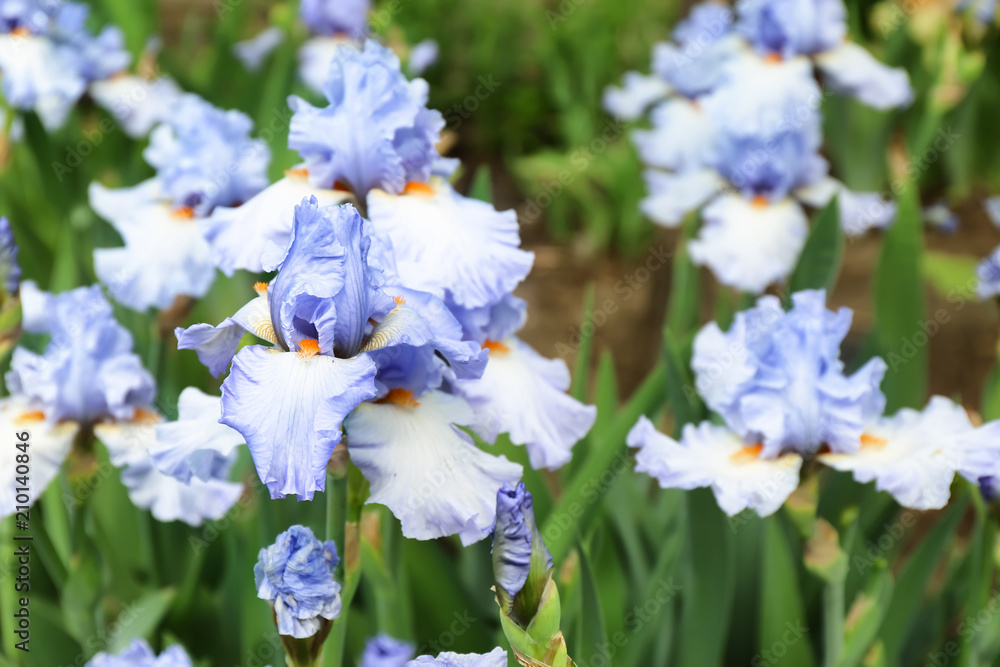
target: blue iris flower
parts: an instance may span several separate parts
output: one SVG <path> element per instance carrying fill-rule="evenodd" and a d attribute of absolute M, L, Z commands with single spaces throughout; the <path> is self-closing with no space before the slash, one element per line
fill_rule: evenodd
<path fill-rule="evenodd" d="M 857 450 L 863 430 L 883 413 L 886 399 L 878 387 L 887 368 L 882 358 L 874 357 L 852 375 L 847 377 L 838 350 L 850 327 L 852 312 L 845 307 L 834 313 L 825 308 L 825 291 L 799 291 L 792 296 L 793 306 L 786 314 L 775 296 L 762 296 L 755 307 L 738 314 L 730 330 L 724 333 L 714 322 L 704 327 L 696 337 L 692 362 L 699 393 L 738 435 L 763 443 L 763 457 L 774 457 L 788 450 L 811 455 L 824 443 L 837 453 Z"/>
<path fill-rule="evenodd" d="M 294 112 L 289 133 L 289 147 L 297 151 L 306 162 L 311 183 L 316 187 L 331 188 L 338 182 L 347 186 L 361 199 L 374 187 L 398 194 L 409 181 L 428 181 L 434 163 L 439 157 L 435 147 L 444 124 L 441 114 L 426 108 L 428 85 L 421 78 L 409 82 L 400 69 L 399 60 L 392 51 L 369 40 L 362 51 L 347 45 L 337 49 L 322 91 L 330 104 L 320 109 L 293 95 L 288 101 Z"/>
<path fill-rule="evenodd" d="M 25 328 L 30 331 L 50 333 L 51 339 L 44 353 L 39 355 L 22 348 L 15 350 L 10 370 L 6 377 L 8 389 L 13 393 L 26 396 L 52 421 L 71 420 L 87 424 L 104 419 L 130 419 L 137 410 L 150 406 L 155 393 L 154 380 L 142 366 L 139 357 L 132 352 L 132 336 L 113 319 L 111 307 L 97 286 L 79 288 L 56 295 L 39 294 L 38 303 L 26 306 Z"/>
<path fill-rule="evenodd" d="M 397 640 L 387 635 L 381 634 L 369 640 L 361 657 L 360 667 L 403 667 L 414 656 L 414 646 L 409 643 Z"/>
<path fill-rule="evenodd" d="M 536 568 L 545 572 L 535 572 L 536 576 L 551 571 L 553 560 L 542 540 L 535 523 L 532 494 L 527 491 L 523 482 L 519 482 L 515 487 L 505 484 L 497 494 L 496 522 L 493 529 L 493 547 L 494 576 L 503 600 L 513 599 L 526 586 L 534 563 Z"/>
<path fill-rule="evenodd" d="M 275 614 L 279 634 L 301 639 L 311 637 L 319 631 L 324 619 L 331 621 L 339 617 L 341 609 L 340 585 L 334 580 L 334 570 L 339 562 L 336 545 L 333 541 L 320 542 L 309 528 L 297 525 L 278 535 L 275 544 L 260 551 L 254 574 L 259 598 L 270 601 Z"/>
<path fill-rule="evenodd" d="M 216 206 L 233 206 L 248 200 L 269 185 L 267 170 L 271 152 L 264 141 L 251 139 L 252 120 L 240 111 L 218 109 L 196 95 L 183 95 L 175 104 L 168 122 L 156 128 L 151 134 L 149 147 L 144 152 L 145 159 L 155 168 L 164 193 L 177 207 L 188 207 L 200 216 L 208 215 Z"/>
<path fill-rule="evenodd" d="M 86 667 L 191 667 L 192 663 L 190 658 L 181 646 L 175 645 L 170 647 L 158 656 L 144 639 L 135 638 L 127 648 L 117 655 L 111 655 L 105 652 L 99 653 L 86 663 Z"/>
<path fill-rule="evenodd" d="M 371 7 L 371 0 L 302 0 L 300 4 L 300 16 L 312 33 L 329 36 L 344 35 L 354 38 L 359 38 L 364 36 L 368 30 L 368 18 Z"/>
<path fill-rule="evenodd" d="M 12 294 L 16 292 L 20 283 L 21 272 L 18 260 L 18 250 L 9 221 L 6 217 L 0 217 L 0 285 L 7 293 Z"/>

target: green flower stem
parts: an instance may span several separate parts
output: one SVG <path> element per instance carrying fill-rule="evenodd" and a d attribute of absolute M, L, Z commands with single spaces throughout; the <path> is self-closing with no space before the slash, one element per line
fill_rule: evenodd
<path fill-rule="evenodd" d="M 3 551 L 0 557 L 0 579 L 2 583 L 0 587 L 0 614 L 4 620 L 12 618 L 15 611 L 14 573 L 11 553 L 13 549 L 8 547 L 13 544 L 13 516 L 0 520 L 0 545 L 3 545 Z M 15 647 L 16 637 L 11 631 L 3 631 L 2 636 L 2 644 L 3 654 L 12 658 L 17 652 Z"/>
<path fill-rule="evenodd" d="M 823 593 L 824 619 L 823 623 L 824 641 L 824 666 L 829 667 L 836 667 L 839 663 L 844 649 L 844 624 L 845 606 L 844 581 L 836 579 L 825 583 Z"/>

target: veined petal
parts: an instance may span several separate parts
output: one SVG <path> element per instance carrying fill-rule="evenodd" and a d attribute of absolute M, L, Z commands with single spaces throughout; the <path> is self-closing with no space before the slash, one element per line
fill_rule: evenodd
<path fill-rule="evenodd" d="M 49 424 L 42 413 L 30 409 L 26 401 L 15 397 L 0 398 L 0 425 L 4 430 L 6 441 L 0 449 L 0 519 L 14 514 L 18 505 L 33 505 L 56 476 L 69 452 L 79 428 L 77 422 L 67 421 Z M 19 476 L 17 456 L 26 453 L 30 461 L 27 486 L 17 481 Z M 26 487 L 29 500 L 25 503 L 17 500 L 18 488 Z M 23 452 L 14 446 L 22 442 L 28 443 L 27 451 Z M 28 440 L 22 441 L 16 434 L 28 432 Z"/>
<path fill-rule="evenodd" d="M 909 106 L 915 96 L 905 69 L 891 68 L 877 60 L 864 48 L 851 42 L 844 42 L 839 46 L 816 56 L 816 63 L 823 72 L 830 89 L 855 96 L 866 105 L 879 109 L 886 109 Z"/>
<path fill-rule="evenodd" d="M 312 499 L 314 492 L 325 488 L 326 466 L 335 446 L 340 440 L 342 419 L 362 402 L 375 396 L 375 365 L 366 354 L 345 360 L 325 355 L 301 356 L 297 353 L 259 346 L 247 346 L 236 355 L 231 371 L 222 388 L 222 422 L 242 434 L 248 445 L 261 481 L 267 486 L 273 499 L 294 493 L 300 501 Z"/>
<path fill-rule="evenodd" d="M 195 387 L 187 387 L 180 394 L 178 408 L 179 413 L 177 421 L 160 423 L 155 426 L 155 441 L 148 449 L 157 470 L 188 484 L 193 477 L 203 481 L 223 478 L 228 474 L 234 449 L 244 442 L 243 437 L 231 428 L 218 422 L 221 416 L 221 397 L 206 395 Z"/>
<path fill-rule="evenodd" d="M 710 169 L 698 169 L 676 173 L 670 173 L 648 168 L 644 173 L 648 194 L 640 205 L 642 212 L 655 223 L 668 228 L 677 226 L 687 213 L 700 207 L 721 191 L 724 182 L 715 171 Z"/>
<path fill-rule="evenodd" d="M 495 457 L 476 448 L 471 439 L 455 425 L 470 425 L 474 419 L 471 409 L 461 398 L 435 391 L 402 402 L 366 403 L 359 406 L 345 421 L 351 458 L 372 484 L 369 502 L 387 505 L 402 523 L 403 534 L 411 538 L 425 540 L 456 534 L 467 545 L 484 538 L 495 519 L 496 493 L 505 481 L 512 484 L 521 478 L 522 467 L 502 457 Z"/>
<path fill-rule="evenodd" d="M 944 397 L 934 396 L 923 412 L 904 408 L 892 417 L 884 417 L 866 430 L 856 451 L 849 453 L 829 453 L 820 455 L 819 460 L 838 470 L 852 472 L 856 480 L 863 484 L 875 480 L 877 489 L 889 492 L 902 506 L 918 510 L 937 509 L 946 506 L 950 495 L 950 486 L 956 471 L 963 465 L 963 453 L 960 447 L 961 438 L 972 432 L 973 428 L 963 408 Z"/>
<path fill-rule="evenodd" d="M 798 486 L 802 458 L 796 454 L 787 454 L 771 459 L 760 457 L 760 446 L 748 446 L 735 434 L 726 427 L 703 422 L 697 426 L 691 424 L 685 425 L 680 443 L 659 432 L 644 415 L 629 433 L 626 444 L 639 450 L 636 456 L 636 471 L 645 472 L 657 479 L 663 488 L 691 489 L 711 486 L 721 510 L 732 516 L 750 507 L 763 517 L 774 513 Z"/>
<path fill-rule="evenodd" d="M 799 204 L 787 199 L 776 203 L 757 205 L 738 195 L 725 195 L 711 203 L 703 212 L 703 225 L 698 237 L 689 244 L 690 255 L 696 264 L 709 266 L 722 284 L 756 293 L 763 292 L 769 285 L 785 278 L 791 273 L 808 236 L 808 222 Z"/>
<path fill-rule="evenodd" d="M 196 324 L 186 328 L 177 327 L 174 332 L 178 342 L 178 349 L 190 349 L 195 350 L 201 363 L 207 367 L 214 376 L 218 377 L 227 369 L 235 354 L 243 334 L 248 332 L 277 346 L 278 341 L 270 319 L 269 296 L 269 286 L 264 285 L 256 298 L 252 299 L 233 316 L 214 326 L 202 323 Z"/>
<path fill-rule="evenodd" d="M 368 195 L 368 212 L 376 234 L 390 237 L 402 285 L 430 293 L 443 300 L 450 300 L 462 307 L 473 308 L 492 304 L 514 289 L 527 275 L 533 263 L 533 253 L 521 250 L 517 218 L 514 211 L 497 212 L 491 204 L 459 195 L 445 181 L 435 178 L 422 191 L 395 196 L 375 189 Z"/>
<path fill-rule="evenodd" d="M 456 387 L 475 409 L 476 421 L 473 427 L 477 434 L 491 444 L 500 433 L 509 433 L 512 443 L 527 446 L 532 467 L 555 469 L 570 461 L 572 447 L 590 431 L 596 417 L 596 408 L 580 403 L 566 393 L 570 386 L 570 372 L 562 359 L 546 359 L 521 340 L 513 337 L 489 346 L 489 359 L 482 379 L 456 380 Z"/>
<path fill-rule="evenodd" d="M 339 204 L 351 199 L 350 193 L 342 190 L 328 190 L 312 186 L 305 175 L 293 170 L 284 178 L 269 186 L 238 207 L 216 207 L 210 217 L 198 220 L 199 227 L 211 247 L 213 260 L 218 268 L 231 277 L 238 268 L 257 273 L 265 270 L 261 260 L 270 245 L 283 249 L 289 245 L 295 207 L 306 197 L 315 196 L 320 206 Z"/>

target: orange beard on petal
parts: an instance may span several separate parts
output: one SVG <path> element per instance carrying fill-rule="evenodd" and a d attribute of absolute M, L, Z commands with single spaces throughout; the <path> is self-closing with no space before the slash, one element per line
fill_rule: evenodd
<path fill-rule="evenodd" d="M 488 340 L 483 343 L 483 348 L 489 350 L 493 354 L 507 354 L 511 351 L 508 345 L 498 341 L 494 341 Z"/>
<path fill-rule="evenodd" d="M 420 405 L 416 399 L 413 391 L 399 388 L 389 390 L 386 396 L 378 400 L 377 403 L 391 403 L 403 407 L 414 408 Z"/>
<path fill-rule="evenodd" d="M 758 459 L 763 449 L 763 444 L 745 445 L 739 450 L 730 456 L 731 460 L 737 463 L 748 463 Z"/>

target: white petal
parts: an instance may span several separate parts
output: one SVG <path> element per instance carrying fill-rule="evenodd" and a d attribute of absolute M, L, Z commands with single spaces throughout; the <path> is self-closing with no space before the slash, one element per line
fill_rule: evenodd
<path fill-rule="evenodd" d="M 509 433 L 512 443 L 527 446 L 532 468 L 558 468 L 570 460 L 572 447 L 590 431 L 596 417 L 596 408 L 578 402 L 566 393 L 570 385 L 570 372 L 562 359 L 546 359 L 517 337 L 503 340 L 502 346 L 491 346 L 486 370 L 481 379 L 455 381 L 456 389 L 475 407 L 476 419 L 473 428 L 480 437 L 492 443 L 500 433 Z"/>
<path fill-rule="evenodd" d="M 604 110 L 621 119 L 630 121 L 639 118 L 649 106 L 668 95 L 670 91 L 670 87 L 664 80 L 657 76 L 643 75 L 637 72 L 631 71 L 625 73 L 622 87 L 606 86 L 603 97 Z"/>
<path fill-rule="evenodd" d="M 531 269 L 533 254 L 520 249 L 519 231 L 516 213 L 512 210 L 497 212 L 491 204 L 459 195 L 442 179 L 434 178 L 430 183 L 428 192 L 392 195 L 380 190 L 372 190 L 368 196 L 368 213 L 376 234 L 387 236 L 391 242 L 401 283 L 412 289 L 428 292 L 442 299 L 449 297 L 460 306 L 470 308 L 491 305 L 510 292 L 520 283 Z"/>
<path fill-rule="evenodd" d="M 790 200 L 758 206 L 738 195 L 724 195 L 703 210 L 703 224 L 698 237 L 689 244 L 690 255 L 696 264 L 709 266 L 721 283 L 744 291 L 761 293 L 771 284 L 787 277 L 793 269 L 807 238 L 809 229 L 806 217 L 799 204 Z"/>
<path fill-rule="evenodd" d="M 306 197 L 315 195 L 320 206 L 343 203 L 351 197 L 349 192 L 337 190 L 327 190 L 315 188 L 302 176 L 291 174 L 271 185 L 238 207 L 217 207 L 209 217 L 199 221 L 200 230 L 211 246 L 212 257 L 217 267 L 230 277 L 238 269 L 245 269 L 252 272 L 262 272 L 263 268 L 262 257 L 271 244 L 283 250 L 287 248 L 292 227 L 294 208 Z"/>
<path fill-rule="evenodd" d="M 663 488 L 690 489 L 711 486 L 721 509 L 731 517 L 749 507 L 763 517 L 775 512 L 798 486 L 802 458 L 796 454 L 786 454 L 775 459 L 761 459 L 758 451 L 747 447 L 741 439 L 726 427 L 703 422 L 697 426 L 689 424 L 684 427 L 681 443 L 657 431 L 647 417 L 642 417 L 628 434 L 627 445 L 640 449 L 636 455 L 636 471 L 645 472 L 657 479 Z"/>
<path fill-rule="evenodd" d="M 158 206 L 166 201 L 159 178 L 151 178 L 134 187 L 116 188 L 108 188 L 96 181 L 91 183 L 88 189 L 89 204 L 98 216 L 108 221 L 120 234 L 127 227 L 137 224 L 144 217 L 141 211 Z"/>
<path fill-rule="evenodd" d="M 161 522 L 180 521 L 192 526 L 200 526 L 205 519 L 219 520 L 241 499 L 243 484 L 216 480 L 205 482 L 194 477 L 189 484 L 160 473 L 148 457 L 144 462 L 131 465 L 122 472 L 122 483 L 129 489 L 129 497 L 137 507 L 150 510 L 153 517 Z"/>
<path fill-rule="evenodd" d="M 714 125 L 709 117 L 696 102 L 683 98 L 673 98 L 657 106 L 651 114 L 653 130 L 636 130 L 633 134 L 633 140 L 644 163 L 649 166 L 680 171 L 696 169 L 708 164 L 711 158 L 712 142 L 715 136 Z"/>
<path fill-rule="evenodd" d="M 148 448 L 156 443 L 156 426 L 164 420 L 161 415 L 146 411 L 137 411 L 136 416 L 127 421 L 98 423 L 94 428 L 95 435 L 105 446 L 108 451 L 111 463 L 118 468 L 148 461 Z"/>
<path fill-rule="evenodd" d="M 671 173 L 654 170 L 646 170 L 643 175 L 647 185 L 648 195 L 641 203 L 641 211 L 654 222 L 665 227 L 676 227 L 686 214 L 702 206 L 722 189 L 723 181 L 715 171 L 710 169 L 697 169 L 678 173 Z"/>
<path fill-rule="evenodd" d="M 818 457 L 823 463 L 841 471 L 851 471 L 858 482 L 865 483 L 875 480 L 877 489 L 889 492 L 903 506 L 918 510 L 937 509 L 947 504 L 954 475 L 963 462 L 963 453 L 960 447 L 961 439 L 974 429 L 962 407 L 943 397 L 937 396 L 932 398 L 924 412 L 904 408 L 892 417 L 885 417 L 867 430 L 861 446 L 856 452 L 848 454 L 827 453 Z"/>
<path fill-rule="evenodd" d="M 34 109 L 47 130 L 52 131 L 62 126 L 70 111 L 85 91 L 85 81 L 78 73 L 73 62 L 68 61 L 69 49 L 58 49 L 52 39 L 34 35 L 24 37 L 8 33 L 0 36 L 0 69 L 3 75 L 1 81 L 4 97 L 11 106 L 24 110 Z"/>
<path fill-rule="evenodd" d="M 848 189 L 835 178 L 825 177 L 809 185 L 798 189 L 794 193 L 797 198 L 807 204 L 816 208 L 824 208 L 835 195 L 839 195 L 838 203 L 841 227 L 848 236 L 853 237 L 859 236 L 873 228 L 884 228 L 895 220 L 897 209 L 895 203 L 884 199 L 880 193 L 872 192 L 855 192 Z"/>
<path fill-rule="evenodd" d="M 0 450 L 0 519 L 16 513 L 18 505 L 33 505 L 56 476 L 69 452 L 79 427 L 75 422 L 48 423 L 40 412 L 31 410 L 24 400 L 17 398 L 9 397 L 0 400 L 0 427 L 4 435 L 4 442 Z M 18 502 L 18 488 L 27 488 L 28 503 Z M 28 455 L 28 463 L 18 462 L 17 456 Z M 26 441 L 19 440 L 18 435 L 25 432 L 30 435 Z M 14 445 L 27 442 L 26 453 Z M 27 475 L 22 475 L 18 465 L 25 465 L 28 471 Z M 21 484 L 27 476 L 27 484 Z"/>
<path fill-rule="evenodd" d="M 187 387 L 181 392 L 178 403 L 178 417 L 176 421 L 157 424 L 155 428 L 155 441 L 148 449 L 157 469 L 186 483 L 194 476 L 204 481 L 217 477 L 223 468 L 228 468 L 233 450 L 245 441 L 243 437 L 233 429 L 219 422 L 221 415 L 221 397 L 206 394 L 194 387 Z"/>
<path fill-rule="evenodd" d="M 829 87 L 842 93 L 854 95 L 863 103 L 877 109 L 887 109 L 907 106 L 912 102 L 914 95 L 906 70 L 889 67 L 877 60 L 865 48 L 850 42 L 846 42 L 840 46 L 818 55 L 816 59 L 817 64 L 824 74 Z"/>
<path fill-rule="evenodd" d="M 475 419 L 468 405 L 460 398 L 435 391 L 420 396 L 416 406 L 388 402 L 361 404 L 345 421 L 350 457 L 372 484 L 369 502 L 384 504 L 400 519 L 404 536 L 423 540 L 458 534 L 466 545 L 482 539 L 495 520 L 496 493 L 504 482 L 514 483 L 522 476 L 521 466 L 479 450 L 468 436 L 454 425 L 470 425 Z"/>
<path fill-rule="evenodd" d="M 337 49 L 346 44 L 350 45 L 354 42 L 344 37 L 336 37 L 319 36 L 310 39 L 301 46 L 298 53 L 300 77 L 305 84 L 315 92 L 322 94 L 323 90 L 323 85 L 328 75 L 330 66 Z"/>
<path fill-rule="evenodd" d="M 136 217 L 118 225 L 125 243 L 123 248 L 102 248 L 94 251 L 94 269 L 100 281 L 106 285 L 116 300 L 133 309 L 143 311 L 150 307 L 165 309 L 171 306 L 175 298 L 180 295 L 198 298 L 206 294 L 215 279 L 215 267 L 211 257 L 211 251 L 194 220 L 179 216 L 164 205 L 158 204 L 136 210 Z"/>
<path fill-rule="evenodd" d="M 131 75 L 120 75 L 104 80 L 92 82 L 89 89 L 90 96 L 101 106 L 111 113 L 127 135 L 134 138 L 146 136 L 154 126 L 167 120 L 169 110 L 184 92 L 170 77 L 163 77 L 151 81 L 139 76 Z"/>

